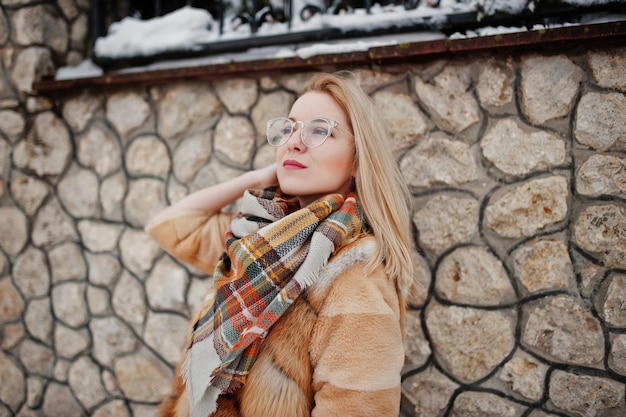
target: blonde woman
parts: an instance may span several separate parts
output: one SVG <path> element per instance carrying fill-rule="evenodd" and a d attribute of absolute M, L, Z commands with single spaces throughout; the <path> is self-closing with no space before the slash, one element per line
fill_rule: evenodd
<path fill-rule="evenodd" d="M 193 323 L 189 344 L 175 380 L 173 394 L 164 400 L 161 409 L 161 416 L 224 417 L 303 417 L 398 416 L 400 404 L 400 374 L 404 359 L 402 326 L 406 295 L 413 279 L 412 246 L 409 209 L 410 197 L 392 155 L 387 135 L 372 103 L 350 73 L 316 74 L 286 115 L 268 120 L 266 133 L 269 144 L 276 147 L 276 164 L 193 193 L 157 215 L 145 229 L 173 256 L 213 275 L 214 288 Z M 234 214 L 221 211 L 243 195 L 240 213 Z"/>

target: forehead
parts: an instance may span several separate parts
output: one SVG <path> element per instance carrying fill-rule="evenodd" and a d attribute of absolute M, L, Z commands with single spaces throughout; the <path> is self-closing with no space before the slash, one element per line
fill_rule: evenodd
<path fill-rule="evenodd" d="M 312 91 L 304 94 L 295 101 L 290 112 L 290 117 L 296 120 L 304 121 L 314 117 L 324 117 L 338 122 L 343 125 L 347 125 L 347 116 L 341 107 L 330 94 L 323 92 Z"/>

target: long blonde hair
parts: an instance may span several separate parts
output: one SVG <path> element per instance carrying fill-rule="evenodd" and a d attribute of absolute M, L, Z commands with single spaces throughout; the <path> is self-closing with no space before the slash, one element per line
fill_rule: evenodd
<path fill-rule="evenodd" d="M 304 92 L 313 91 L 325 92 L 331 95 L 346 113 L 350 121 L 356 147 L 355 164 L 357 164 L 356 178 L 356 190 L 365 216 L 378 243 L 376 254 L 367 266 L 371 269 L 384 261 L 386 273 L 396 278 L 400 289 L 406 294 L 414 280 L 413 240 L 411 230 L 411 196 L 391 150 L 390 140 L 372 100 L 362 89 L 353 73 L 345 71 L 332 74 L 317 74 L 309 82 Z"/>

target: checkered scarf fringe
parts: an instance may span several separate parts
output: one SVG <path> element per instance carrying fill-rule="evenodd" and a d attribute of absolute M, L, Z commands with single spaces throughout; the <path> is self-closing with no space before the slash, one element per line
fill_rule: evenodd
<path fill-rule="evenodd" d="M 211 415 L 215 410 L 217 397 L 221 394 L 232 392 L 245 383 L 249 372 L 257 356 L 262 342 L 270 328 L 305 289 L 313 283 L 333 252 L 344 244 L 354 240 L 362 230 L 362 218 L 354 193 L 345 198 L 337 194 L 329 195 L 300 209 L 296 201 L 285 198 L 276 187 L 263 190 L 249 190 L 243 196 L 243 211 L 233 218 L 226 242 L 227 252 L 217 266 L 214 275 L 215 296 L 200 312 L 195 322 L 183 370 L 189 395 L 192 417 Z"/>

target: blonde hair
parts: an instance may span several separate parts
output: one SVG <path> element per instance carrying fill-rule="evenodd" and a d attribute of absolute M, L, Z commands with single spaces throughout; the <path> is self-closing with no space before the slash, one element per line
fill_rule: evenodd
<path fill-rule="evenodd" d="M 400 289 L 406 294 L 414 280 L 413 240 L 411 230 L 411 196 L 391 150 L 389 137 L 371 98 L 362 89 L 353 73 L 345 71 L 332 74 L 317 74 L 309 82 L 304 92 L 317 91 L 330 94 L 343 109 L 350 120 L 356 147 L 355 163 L 357 167 L 356 176 L 356 190 L 366 219 L 378 244 L 376 254 L 368 264 L 368 268 L 373 268 L 384 261 L 386 273 L 396 278 Z"/>

